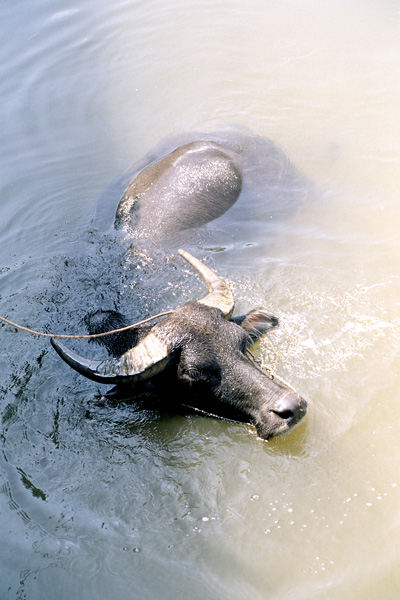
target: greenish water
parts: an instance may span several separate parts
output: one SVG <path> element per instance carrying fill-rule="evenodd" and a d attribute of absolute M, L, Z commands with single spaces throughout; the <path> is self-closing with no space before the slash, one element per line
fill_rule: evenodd
<path fill-rule="evenodd" d="M 311 184 L 301 188 L 297 209 L 284 215 L 266 210 L 257 188 L 245 190 L 246 210 L 239 206 L 190 242 L 234 287 L 239 312 L 262 304 L 280 316 L 281 327 L 259 343 L 258 354 L 309 399 L 307 420 L 288 436 L 262 444 L 250 426 L 169 413 L 133 405 L 104 403 L 97 386 L 68 371 L 46 342 L 1 325 L 0 382 L 1 439 L 0 468 L 0 597 L 6 599 L 77 598 L 285 600 L 398 599 L 400 591 L 400 516 L 399 319 L 400 47 L 398 2 L 305 2 L 219 1 L 75 2 L 19 1 L 1 5 L 1 87 L 0 314 L 39 329 L 80 332 L 87 309 L 119 305 L 138 318 L 179 303 L 201 290 L 201 285 L 176 257 L 160 275 L 148 265 L 125 259 L 126 242 L 117 245 L 109 226 L 122 189 L 113 182 L 164 138 L 188 131 L 212 131 L 226 127 L 243 127 L 278 143 Z M 81 353 L 101 353 L 101 348 L 79 345 Z"/>

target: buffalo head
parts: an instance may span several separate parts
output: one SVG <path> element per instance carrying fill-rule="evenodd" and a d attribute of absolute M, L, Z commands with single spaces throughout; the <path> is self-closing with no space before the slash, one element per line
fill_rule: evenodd
<path fill-rule="evenodd" d="M 86 377 L 100 383 L 133 386 L 146 380 L 173 382 L 174 388 L 185 396 L 184 403 L 212 414 L 254 424 L 260 437 L 266 439 L 284 432 L 300 421 L 306 413 L 307 404 L 297 393 L 279 378 L 273 378 L 253 362 L 248 350 L 257 338 L 279 322 L 261 309 L 254 310 L 244 317 L 231 318 L 234 306 L 233 296 L 228 286 L 207 267 L 188 253 L 180 249 L 179 254 L 194 267 L 206 282 L 209 292 L 202 300 L 187 302 L 173 311 L 170 316 L 150 327 L 137 328 L 133 334 L 134 344 L 119 356 L 98 360 L 84 359 L 52 339 L 52 345 L 64 361 Z"/>

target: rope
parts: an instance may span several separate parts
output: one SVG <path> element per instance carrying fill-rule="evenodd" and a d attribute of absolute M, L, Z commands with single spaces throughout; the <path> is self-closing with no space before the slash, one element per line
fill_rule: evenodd
<path fill-rule="evenodd" d="M 0 320 L 16 328 L 29 333 L 40 336 L 44 337 L 76 339 L 92 339 L 109 335 L 125 331 L 141 325 L 153 320 L 157 318 L 172 314 L 173 311 L 167 311 L 160 313 L 133 324 L 117 329 L 106 332 L 95 334 L 78 335 L 58 334 L 47 333 L 41 332 L 22 326 L 11 321 L 5 318 L 0 316 Z"/>

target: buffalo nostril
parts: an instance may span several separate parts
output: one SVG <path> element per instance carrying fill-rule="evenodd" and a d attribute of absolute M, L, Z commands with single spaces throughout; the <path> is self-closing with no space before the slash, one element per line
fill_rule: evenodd
<path fill-rule="evenodd" d="M 294 420 L 298 421 L 306 412 L 306 404 L 297 394 L 293 393 L 289 393 L 277 401 L 273 406 L 271 410 L 280 417 L 285 420 Z"/>
<path fill-rule="evenodd" d="M 282 419 L 287 420 L 288 420 L 294 416 L 294 413 L 290 410 L 285 410 L 281 411 L 275 410 L 272 412 L 274 412 L 279 415 Z"/>

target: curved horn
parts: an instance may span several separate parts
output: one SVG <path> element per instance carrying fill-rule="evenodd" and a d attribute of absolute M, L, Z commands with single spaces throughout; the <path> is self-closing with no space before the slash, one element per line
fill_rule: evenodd
<path fill-rule="evenodd" d="M 70 366 L 81 374 L 94 381 L 107 384 L 115 384 L 124 383 L 129 385 L 149 378 L 162 372 L 170 361 L 172 356 L 173 350 L 157 335 L 153 329 L 143 340 L 118 358 L 110 358 L 103 360 L 94 360 L 83 358 L 60 343 L 51 338 L 51 344 L 62 359 Z M 230 317 L 234 307 L 233 296 L 228 285 L 200 261 L 184 250 L 179 250 L 179 254 L 190 264 L 194 267 L 204 280 L 210 292 L 198 302 L 207 306 L 220 309 L 226 318 Z M 160 329 L 161 324 L 157 324 L 155 328 Z"/>
<path fill-rule="evenodd" d="M 234 301 L 232 293 L 228 285 L 222 280 L 212 271 L 200 261 L 187 252 L 181 249 L 177 251 L 186 261 L 194 267 L 204 280 L 210 292 L 202 299 L 197 302 L 213 308 L 217 308 L 221 310 L 226 318 L 230 317 L 233 311 L 234 305 Z"/>
<path fill-rule="evenodd" d="M 51 337 L 51 344 L 62 359 L 75 370 L 88 378 L 101 383 L 110 384 L 116 384 L 120 383 L 131 384 L 151 377 L 161 372 L 169 362 L 171 353 L 165 344 L 151 331 L 140 343 L 119 357 L 102 360 L 92 360 L 81 357 Z"/>

